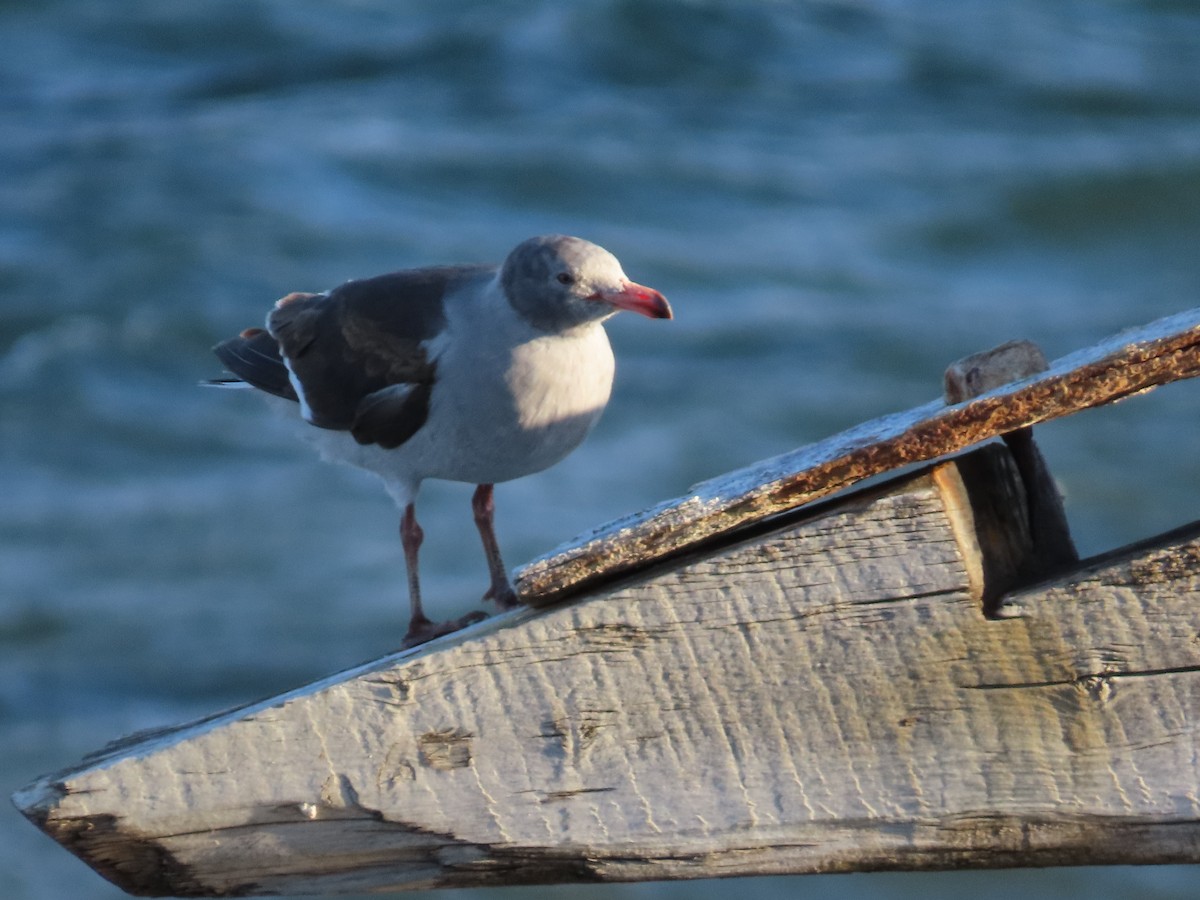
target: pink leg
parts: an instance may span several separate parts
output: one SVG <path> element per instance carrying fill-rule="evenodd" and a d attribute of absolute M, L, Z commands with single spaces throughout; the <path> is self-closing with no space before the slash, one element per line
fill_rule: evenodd
<path fill-rule="evenodd" d="M 424 614 L 420 592 L 418 568 L 418 552 L 424 537 L 423 532 L 416 519 L 414 504 L 410 503 L 405 508 L 400 527 L 401 538 L 406 564 L 411 607 L 411 617 L 409 627 L 402 646 L 406 648 L 413 647 L 438 637 L 449 634 L 486 617 L 481 611 L 469 613 L 455 620 L 435 624 Z"/>
<path fill-rule="evenodd" d="M 509 581 L 494 532 L 494 484 L 479 484 L 473 496 L 472 507 L 476 524 L 480 534 L 486 557 L 492 584 L 484 599 L 492 599 L 500 610 L 510 609 L 520 604 Z"/>
<path fill-rule="evenodd" d="M 421 599 L 418 566 L 418 552 L 425 536 L 415 516 L 415 504 L 409 503 L 405 508 L 400 527 L 401 538 L 406 564 L 411 610 L 411 616 L 409 630 L 410 635 L 424 627 L 428 627 L 431 623 L 424 613 Z"/>

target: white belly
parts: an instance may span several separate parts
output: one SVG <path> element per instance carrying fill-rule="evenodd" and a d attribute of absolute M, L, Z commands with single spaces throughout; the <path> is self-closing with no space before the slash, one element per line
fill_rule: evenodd
<path fill-rule="evenodd" d="M 579 445 L 595 424 L 609 400 L 614 370 L 612 351 L 603 328 L 598 324 L 568 336 L 544 337 L 517 344 L 504 359 L 456 358 L 448 354 L 439 363 L 439 382 L 434 391 L 429 419 L 413 441 L 429 477 L 480 483 L 505 481 L 539 471 L 559 461 Z"/>

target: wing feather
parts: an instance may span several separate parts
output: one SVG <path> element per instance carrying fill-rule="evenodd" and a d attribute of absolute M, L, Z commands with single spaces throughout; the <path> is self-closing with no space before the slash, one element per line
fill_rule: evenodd
<path fill-rule="evenodd" d="M 213 351 L 227 369 L 243 382 L 271 394 L 294 401 L 298 399 L 289 379 L 288 372 L 275 339 L 264 329 L 248 329 L 237 336 L 222 342 L 214 347 Z"/>
<path fill-rule="evenodd" d="M 221 360 L 237 377 L 266 392 L 301 402 L 306 419 L 318 427 L 348 431 L 360 443 L 395 448 L 410 439 L 426 420 L 436 377 L 436 361 L 428 358 L 428 344 L 443 331 L 446 323 L 444 303 L 446 295 L 469 281 L 491 276 L 495 268 L 484 266 L 454 266 L 409 270 L 348 282 L 324 294 L 293 293 L 279 300 L 267 318 L 267 330 L 252 329 L 213 348 Z"/>

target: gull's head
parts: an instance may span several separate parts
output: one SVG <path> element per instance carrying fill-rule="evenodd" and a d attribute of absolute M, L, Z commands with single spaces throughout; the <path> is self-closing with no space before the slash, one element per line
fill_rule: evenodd
<path fill-rule="evenodd" d="M 500 283 L 511 305 L 534 325 L 549 331 L 562 331 L 590 321 L 603 320 L 623 308 L 651 318 L 672 318 L 671 308 L 662 293 L 631 281 L 625 274 L 618 260 L 604 248 L 580 238 L 561 235 L 545 235 L 528 239 L 517 246 L 507 257 L 500 271 Z"/>

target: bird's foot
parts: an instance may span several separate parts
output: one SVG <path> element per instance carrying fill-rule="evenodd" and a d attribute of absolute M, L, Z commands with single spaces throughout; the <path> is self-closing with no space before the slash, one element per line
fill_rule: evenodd
<path fill-rule="evenodd" d="M 403 643 L 400 649 L 409 649 L 420 645 L 436 638 L 451 634 L 489 617 L 485 612 L 477 610 L 466 614 L 456 619 L 435 623 L 424 617 L 414 617 L 411 621 Z"/>
<path fill-rule="evenodd" d="M 482 598 L 484 603 L 490 601 L 495 603 L 498 611 L 507 611 L 522 605 L 510 583 L 506 581 L 502 584 L 493 584 Z"/>

